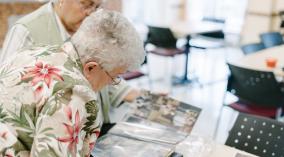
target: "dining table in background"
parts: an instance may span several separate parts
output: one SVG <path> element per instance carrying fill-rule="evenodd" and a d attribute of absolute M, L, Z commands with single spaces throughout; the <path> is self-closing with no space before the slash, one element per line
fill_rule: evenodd
<path fill-rule="evenodd" d="M 272 72 L 274 73 L 276 77 L 284 77 L 284 45 L 266 49 L 252 54 L 246 55 L 238 59 L 234 60 L 229 60 L 229 63 L 242 67 L 255 70 L 266 71 Z M 273 68 L 267 66 L 266 64 L 266 60 L 270 58 L 272 58 L 277 60 L 276 66 Z"/>

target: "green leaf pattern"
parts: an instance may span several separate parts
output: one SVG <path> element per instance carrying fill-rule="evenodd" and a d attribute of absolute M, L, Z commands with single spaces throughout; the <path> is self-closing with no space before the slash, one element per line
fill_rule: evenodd
<path fill-rule="evenodd" d="M 0 125 L 7 126 L 11 130 L 4 130 L 0 128 L 0 156 L 38 156 L 42 157 L 81 156 L 87 156 L 91 150 L 86 150 L 90 144 L 95 142 L 96 138 L 89 138 L 100 131 L 101 117 L 98 117 L 100 110 L 99 110 L 96 96 L 89 84 L 83 76 L 81 69 L 81 65 L 78 61 L 78 57 L 74 56 L 74 52 L 63 52 L 61 48 L 57 46 L 41 46 L 19 52 L 19 56 L 14 58 L 11 62 L 6 64 L 0 68 L 0 82 L 1 86 L 0 99 Z M 75 111 L 79 111 L 79 120 L 83 122 L 82 129 L 78 138 L 78 142 L 75 143 L 76 147 L 75 154 L 68 151 L 68 144 L 63 142 L 58 141 L 58 137 L 65 137 L 67 132 L 65 125 L 72 126 L 71 122 L 75 122 Z M 35 80 L 35 75 L 29 75 L 28 80 L 20 78 L 27 74 L 25 67 L 33 67 L 37 63 L 41 63 L 41 65 L 49 65 L 50 68 L 55 68 L 54 73 L 50 75 L 49 80 Z M 84 90 L 88 89 L 87 93 L 94 93 L 87 96 L 82 94 L 87 92 L 73 92 L 76 86 L 84 87 Z M 39 88 L 35 83 L 41 83 L 45 81 L 49 84 L 48 88 Z M 34 92 L 34 94 L 26 94 L 32 97 L 27 99 L 25 94 L 20 94 L 19 89 L 23 89 L 27 92 Z M 66 107 L 72 108 L 72 112 L 66 112 Z M 13 142 L 11 135 L 17 136 Z M 13 82 L 6 78 L 15 78 Z M 10 93 L 7 95 L 3 96 L 2 93 Z M 21 58 L 25 58 L 25 61 L 21 61 Z M 69 46 L 68 50 L 72 50 Z M 89 97 L 91 95 L 96 97 Z"/>

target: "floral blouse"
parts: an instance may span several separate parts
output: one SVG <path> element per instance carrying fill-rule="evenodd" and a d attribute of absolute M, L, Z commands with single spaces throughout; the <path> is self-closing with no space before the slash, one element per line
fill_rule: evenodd
<path fill-rule="evenodd" d="M 54 46 L 46 46 L 38 47 L 23 51 L 19 53 L 0 67 L 0 156 L 10 157 L 17 156 L 23 157 L 30 156 L 38 156 L 42 157 L 47 156 L 61 157 L 90 156 L 90 152 L 95 145 L 96 140 L 100 132 L 100 128 L 102 124 L 102 112 L 97 100 L 97 95 L 92 89 L 89 83 L 82 74 L 82 67 L 79 61 L 78 56 L 71 43 L 67 42 L 62 47 Z"/>

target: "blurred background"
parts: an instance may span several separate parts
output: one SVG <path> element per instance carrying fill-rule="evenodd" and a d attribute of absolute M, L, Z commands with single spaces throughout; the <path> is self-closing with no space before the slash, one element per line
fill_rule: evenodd
<path fill-rule="evenodd" d="M 223 143 L 227 139 L 228 131 L 232 124 L 232 118 L 237 112 L 227 107 L 223 112 L 222 107 L 224 103 L 235 101 L 236 97 L 227 93 L 227 84 L 230 71 L 227 65 L 228 61 L 237 62 L 247 54 L 243 46 L 264 42 L 260 36 L 265 33 L 276 32 L 282 36 L 284 24 L 282 25 L 284 5 L 284 0 L 106 0 L 104 7 L 108 9 L 119 11 L 125 15 L 133 24 L 145 42 L 145 48 L 147 52 L 147 60 L 141 70 L 124 76 L 127 81 L 134 86 L 159 92 L 169 93 L 170 96 L 195 106 L 202 108 L 202 113 L 193 131 L 193 133 L 212 138 L 214 134 L 220 114 L 222 113 L 219 128 L 217 131 L 216 140 Z M 0 49 L 7 32 L 16 20 L 40 7 L 48 1 L 22 0 L 0 0 Z M 168 40 L 157 43 L 160 38 Z M 170 41 L 175 45 L 169 46 Z M 149 34 L 152 30 L 154 34 Z M 281 41 L 280 43 L 276 46 L 283 44 Z M 162 49 L 157 49 L 157 47 L 162 47 Z M 124 110 L 122 105 L 121 110 Z"/>

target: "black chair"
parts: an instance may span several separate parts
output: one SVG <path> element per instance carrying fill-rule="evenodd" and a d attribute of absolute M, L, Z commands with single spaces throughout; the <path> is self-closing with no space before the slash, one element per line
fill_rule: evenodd
<path fill-rule="evenodd" d="M 169 57 L 173 57 L 176 55 L 185 53 L 184 52 L 184 50 L 182 49 L 177 48 L 176 44 L 177 40 L 169 28 L 156 27 L 152 26 L 148 26 L 149 30 L 147 37 L 146 43 L 149 44 L 151 44 L 155 46 L 153 49 L 147 50 L 147 52 L 155 54 L 161 56 Z"/>
<path fill-rule="evenodd" d="M 225 144 L 247 152 L 253 154 L 263 157 L 284 157 L 284 123 L 274 120 L 262 117 L 256 116 L 240 113 L 233 127 L 229 133 L 229 136 Z"/>
<path fill-rule="evenodd" d="M 231 72 L 230 78 L 229 78 L 227 87 L 227 91 L 233 93 L 237 96 L 243 101 L 249 102 L 255 104 L 256 104 L 261 107 L 282 107 L 284 104 L 284 90 L 283 83 L 280 83 L 276 80 L 273 72 L 270 72 L 254 70 L 241 67 L 231 64 L 228 63 L 229 68 Z"/>
<path fill-rule="evenodd" d="M 172 32 L 169 28 L 165 28 L 152 26 L 148 26 L 149 31 L 148 32 L 146 43 L 146 51 L 147 53 L 151 53 L 159 56 L 166 57 L 172 57 L 172 58 L 177 55 L 184 54 L 184 50 L 183 48 L 179 48 L 176 46 L 177 40 L 174 36 Z M 172 81 L 173 84 L 176 82 Z"/>
<path fill-rule="evenodd" d="M 243 45 L 241 48 L 243 52 L 245 55 L 254 53 L 261 50 L 265 49 L 265 47 L 263 43 L 255 43 L 251 44 Z"/>
<path fill-rule="evenodd" d="M 280 24 L 280 28 L 279 32 L 283 35 L 284 35 L 284 11 L 283 10 L 279 12 L 280 22 L 281 20 Z"/>
<path fill-rule="evenodd" d="M 223 31 L 221 30 L 219 31 L 217 31 L 205 33 L 201 33 L 200 36 L 201 36 L 217 39 L 223 39 L 223 40 L 225 39 L 225 35 Z M 225 20 L 221 19 L 219 19 L 212 17 L 205 17 L 201 20 L 205 21 L 218 23 L 223 24 L 225 24 Z"/>
<path fill-rule="evenodd" d="M 121 75 L 121 76 L 124 80 L 128 81 L 140 78 L 146 76 L 148 76 L 149 84 L 150 89 L 152 89 L 152 83 L 151 79 L 149 75 L 149 66 L 147 64 L 148 60 L 146 55 L 144 62 L 142 63 L 142 67 L 143 65 L 147 66 L 148 72 L 146 73 L 142 72 L 141 70 L 129 71 Z"/>
<path fill-rule="evenodd" d="M 220 48 L 225 46 L 225 35 L 222 29 L 217 31 L 203 33 L 199 33 L 198 35 L 193 36 L 190 43 L 192 47 L 198 48 L 201 49 L 207 49 Z M 213 17 L 204 17 L 202 20 L 202 21 L 207 22 L 211 22 L 220 24 L 224 25 L 225 24 L 225 20 L 219 19 L 217 19 Z"/>
<path fill-rule="evenodd" d="M 134 71 L 129 71 L 121 75 L 122 78 L 127 81 L 130 80 L 136 79 L 141 77 L 146 76 L 146 74 L 140 70 L 136 70 Z M 142 66 L 147 64 L 147 57 L 146 55 L 144 62 L 143 61 Z"/>
<path fill-rule="evenodd" d="M 280 25 L 280 29 L 283 29 L 284 27 L 284 11 L 280 11 L 279 14 L 281 21 Z"/>
<path fill-rule="evenodd" d="M 275 78 L 273 72 L 269 72 L 253 70 L 237 66 L 228 63 L 231 74 L 229 77 L 227 87 L 227 92 L 225 93 L 224 100 L 228 91 L 238 97 L 239 101 L 229 104 L 225 104 L 224 101 L 217 121 L 217 125 L 214 136 L 216 137 L 220 122 L 222 114 L 223 108 L 225 106 L 229 107 L 237 111 L 244 113 L 252 114 L 276 119 L 280 117 L 282 112 L 282 108 L 284 105 L 284 88 L 283 83 L 279 83 Z"/>
<path fill-rule="evenodd" d="M 125 72 L 127 73 L 122 74 L 122 76 L 121 77 L 125 80 L 131 80 L 142 77 L 143 76 L 144 76 L 146 75 L 142 72 L 137 70 L 138 71 Z"/>
<path fill-rule="evenodd" d="M 284 43 L 283 41 L 283 37 L 282 36 L 279 32 L 271 32 L 267 33 L 262 33 L 260 36 L 262 42 L 266 48 L 268 48 L 280 45 Z"/>

